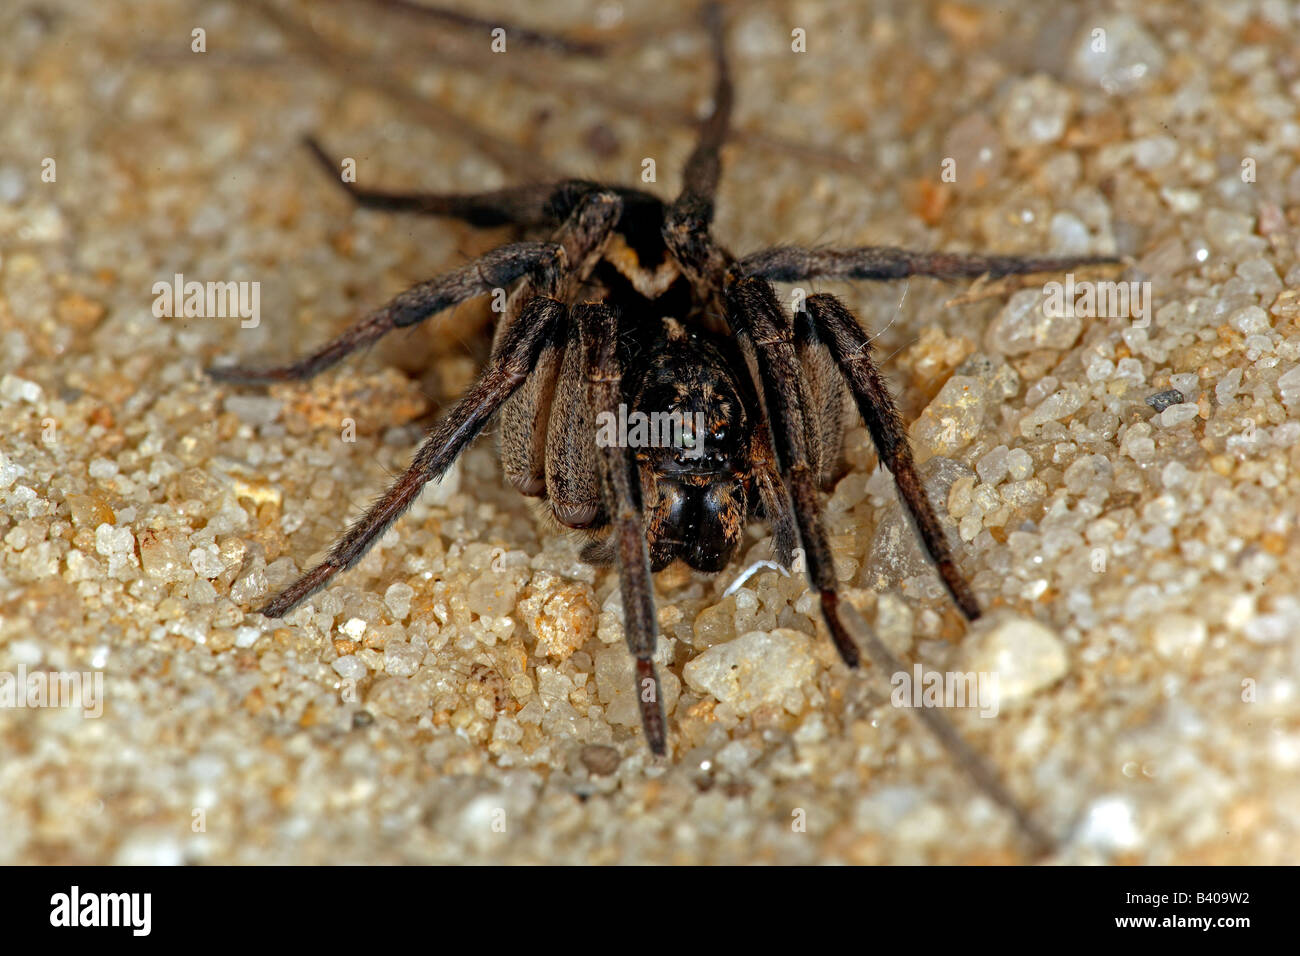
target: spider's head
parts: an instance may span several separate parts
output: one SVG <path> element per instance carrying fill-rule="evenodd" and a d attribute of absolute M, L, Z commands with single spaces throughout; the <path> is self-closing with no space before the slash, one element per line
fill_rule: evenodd
<path fill-rule="evenodd" d="M 746 479 L 751 426 L 738 383 L 720 353 L 701 339 L 670 334 L 669 347 L 652 361 L 637 390 L 629 412 L 648 422 L 649 443 L 635 444 L 642 469 L 647 538 L 654 567 L 662 568 L 678 557 L 697 570 L 713 572 L 726 566 L 740 541 L 747 515 Z"/>
<path fill-rule="evenodd" d="M 668 334 L 668 347 L 652 360 L 635 393 L 630 412 L 647 427 L 643 440 L 629 442 L 638 449 L 638 458 L 660 476 L 671 477 L 732 475 L 746 470 L 746 455 L 750 441 L 748 419 L 737 381 L 720 354 L 710 344 L 686 332 L 670 320 L 673 325 Z"/>

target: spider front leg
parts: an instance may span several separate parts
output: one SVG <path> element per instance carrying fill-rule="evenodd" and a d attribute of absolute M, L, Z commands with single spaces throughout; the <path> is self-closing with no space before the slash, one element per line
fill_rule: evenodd
<path fill-rule="evenodd" d="M 873 661 L 889 674 L 902 672 L 902 665 L 872 632 L 851 604 L 840 605 L 835 588 L 831 556 L 822 525 L 814 474 L 808 462 L 805 436 L 808 391 L 797 359 L 793 329 L 780 308 L 775 292 L 766 280 L 750 278 L 733 281 L 726 291 L 727 319 L 755 361 L 778 456 L 789 488 L 806 555 L 809 576 L 820 593 L 824 619 L 846 664 L 856 666 L 859 651 L 842 622 L 846 619 L 862 638 Z M 915 712 L 962 768 L 988 797 L 1011 812 L 1026 839 L 1042 854 L 1054 846 L 1050 836 L 1005 785 L 996 771 L 966 742 L 940 709 L 917 708 Z M 875 393 L 859 387 L 868 370 L 865 361 L 845 361 L 845 335 L 838 317 L 826 320 L 828 347 L 842 369 L 852 368 L 855 398 L 870 397 Z M 814 309 L 825 318 L 834 312 L 825 295 L 809 297 L 810 311 Z M 918 482 L 916 488 L 927 512 L 933 513 Z M 970 607 L 978 616 L 978 606 L 966 587 Z M 897 420 L 891 401 L 881 405 Z M 865 356 L 865 336 L 860 354 Z M 881 434 L 895 435 L 887 429 Z M 965 588 L 959 574 L 956 579 Z"/>
<path fill-rule="evenodd" d="M 305 357 L 284 365 L 261 369 L 239 366 L 210 368 L 207 373 L 217 381 L 239 384 L 262 384 L 309 379 L 359 349 L 376 341 L 394 329 L 414 326 L 446 308 L 511 284 L 524 275 L 535 273 L 545 276 L 545 284 L 554 285 L 562 264 L 563 251 L 558 244 L 546 242 L 521 242 L 496 249 L 454 271 L 411 287 L 349 328 L 333 340 Z"/>
<path fill-rule="evenodd" d="M 568 312 L 556 295 L 568 297 L 587 274 L 595 256 L 616 223 L 622 207 L 617 196 L 598 192 L 585 198 L 557 234 L 555 244 L 545 244 L 557 267 L 544 269 L 529 278 L 516 312 L 511 309 L 498 327 L 489 364 L 471 388 L 422 445 L 409 468 L 332 549 L 328 557 L 259 611 L 269 617 L 280 617 L 323 586 L 339 572 L 355 564 L 410 505 L 427 482 L 441 477 L 443 473 L 533 372 L 544 349 L 557 341 Z"/>
<path fill-rule="evenodd" d="M 954 561 L 941 524 L 916 469 L 909 442 L 892 396 L 870 357 L 870 343 L 852 316 L 830 295 L 809 296 L 808 310 L 813 331 L 827 348 L 849 386 L 882 460 L 890 470 L 928 553 L 953 600 L 970 621 L 982 615 L 977 599 Z M 807 390 L 798 362 L 787 362 L 786 353 L 794 355 L 793 334 L 769 282 L 761 279 L 741 279 L 728 289 L 729 319 L 735 310 L 739 324 L 753 324 L 755 345 L 769 354 L 767 363 L 759 356 L 759 367 L 774 383 L 764 391 L 775 390 L 776 410 L 769 409 L 775 434 L 781 430 L 777 419 L 784 417 L 790 423 L 789 454 L 777 443 L 778 456 L 787 462 L 809 461 L 811 449 L 804 436 L 813 423 L 805 421 L 811 407 L 793 389 Z M 785 411 L 779 403 L 792 404 L 798 399 L 798 410 Z M 796 515 L 800 510 L 799 493 L 792 486 Z M 816 497 L 807 498 L 816 508 Z M 787 378 L 797 384 L 782 384 Z"/>
<path fill-rule="evenodd" d="M 613 526 L 614 549 L 617 554 L 624 614 L 625 640 L 636 662 L 637 693 L 645 736 L 653 754 L 666 754 L 666 728 L 658 679 L 652 660 L 657 644 L 657 625 L 650 560 L 642 521 L 643 509 L 639 469 L 633 448 L 608 446 L 597 448 L 600 464 L 602 494 Z M 585 304 L 574 308 L 572 316 L 581 336 L 588 409 L 593 416 L 603 412 L 616 413 L 621 399 L 622 366 L 616 349 L 618 316 L 609 305 Z"/>
<path fill-rule="evenodd" d="M 257 612 L 278 619 L 326 585 L 339 572 L 357 563 L 395 520 L 408 509 L 428 481 L 439 479 L 531 372 L 544 346 L 558 336 L 566 316 L 566 308 L 555 299 L 539 296 L 530 300 L 474 385 L 425 440 L 408 469 L 335 545 L 326 558 Z"/>
<path fill-rule="evenodd" d="M 969 620 L 980 618 L 981 610 L 972 590 L 956 565 L 940 522 L 917 470 L 906 431 L 894 400 L 871 356 L 870 342 L 856 319 L 833 295 L 817 294 L 806 299 L 806 308 L 816 334 L 829 351 L 847 383 L 882 461 L 892 474 L 899 494 L 911 515 L 925 548 L 955 602 Z"/>
<path fill-rule="evenodd" d="M 808 439 L 810 424 L 805 417 L 811 413 L 810 394 L 796 352 L 792 327 L 783 314 L 771 285 L 762 279 L 742 279 L 730 284 L 725 293 L 728 323 L 755 361 L 779 466 L 787 484 L 803 546 L 809 577 L 819 593 L 824 617 L 833 640 L 846 665 L 856 667 L 859 661 L 859 650 L 840 620 L 832 556 L 823 525 L 817 488 L 819 476 L 813 470 Z"/>
<path fill-rule="evenodd" d="M 754 483 L 762 509 L 762 515 L 769 525 L 773 536 L 772 549 L 774 558 L 783 568 L 790 569 L 793 563 L 793 556 L 797 541 L 797 529 L 788 494 L 782 480 L 772 443 L 770 433 L 765 424 L 760 422 L 754 430 L 750 453 L 753 464 Z"/>

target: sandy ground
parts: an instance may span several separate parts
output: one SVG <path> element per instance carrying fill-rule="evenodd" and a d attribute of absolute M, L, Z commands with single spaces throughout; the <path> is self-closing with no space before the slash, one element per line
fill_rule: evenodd
<path fill-rule="evenodd" d="M 313 24 L 352 55 L 321 61 L 241 3 L 23 1 L 0 10 L 0 668 L 0 809 L 0 862 L 1010 862 L 1028 859 L 1009 817 L 978 793 L 874 669 L 850 674 L 832 652 L 803 581 L 760 570 L 728 598 L 723 589 L 768 549 L 767 529 L 754 525 L 743 557 L 714 579 L 670 568 L 657 579 L 672 757 L 652 762 L 639 733 L 614 574 L 590 567 L 504 483 L 488 438 L 355 569 L 282 622 L 248 612 L 311 563 L 405 463 L 424 430 L 470 380 L 486 349 L 487 304 L 466 304 L 306 385 L 257 390 L 214 386 L 200 371 L 216 359 L 269 361 L 300 353 L 399 291 L 510 238 L 432 219 L 355 210 L 298 143 L 314 132 L 370 186 L 475 190 L 562 172 L 634 183 L 653 159 L 658 193 L 672 195 L 711 81 L 689 3 L 531 2 L 527 24 L 617 42 L 604 59 L 565 58 L 512 39 L 495 55 L 486 27 L 454 29 L 344 4 L 314 4 Z M 844 591 L 908 665 L 999 677 L 997 715 L 952 707 L 947 713 L 1059 840 L 1055 862 L 1296 863 L 1300 822 L 1296 490 L 1300 453 L 1300 125 L 1296 3 L 846 3 L 737 4 L 730 17 L 740 132 L 728 151 L 715 233 L 739 254 L 782 241 L 1027 254 L 1122 254 L 1128 265 L 1074 277 L 1142 283 L 1125 308 L 1063 317 L 1043 313 L 1047 277 L 992 283 L 810 284 L 842 295 L 874 332 L 968 576 L 991 615 L 966 626 L 917 552 L 862 428 L 852 428 L 827 516 Z M 258 282 L 258 317 L 155 316 L 156 284 L 184 281 Z M 70 705 L 35 707 L 51 672 L 84 693 Z M 474 4 L 490 22 L 510 4 Z"/>

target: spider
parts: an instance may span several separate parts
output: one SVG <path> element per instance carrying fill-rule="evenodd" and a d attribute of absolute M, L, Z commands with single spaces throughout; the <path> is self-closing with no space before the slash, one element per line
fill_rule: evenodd
<path fill-rule="evenodd" d="M 820 498 L 835 469 L 845 426 L 845 392 L 851 397 L 950 596 L 968 620 L 980 617 L 980 604 L 956 564 L 917 470 L 900 415 L 857 318 L 832 294 L 811 294 L 791 317 L 783 310 L 772 283 L 826 279 L 892 280 L 912 276 L 954 278 L 1036 273 L 1115 261 L 1106 257 L 1026 258 L 920 252 L 888 247 L 832 248 L 774 247 L 738 259 L 713 237 L 711 226 L 734 97 L 721 12 L 712 4 L 704 8 L 715 74 L 712 106 L 683 169 L 681 190 L 670 202 L 638 189 L 574 179 L 467 194 L 408 194 L 342 185 L 355 201 L 366 208 L 449 217 L 482 227 L 510 224 L 542 238 L 505 245 L 449 273 L 411 287 L 305 358 L 272 368 L 220 367 L 209 370 L 214 379 L 242 385 L 309 379 L 394 329 L 412 326 L 455 304 L 513 286 L 483 372 L 420 447 L 408 469 L 336 543 L 326 558 L 259 610 L 279 619 L 358 561 L 431 481 L 437 481 L 494 418 L 499 420 L 500 456 L 506 479 L 524 495 L 543 500 L 558 524 L 587 536 L 584 560 L 618 565 L 627 646 L 634 658 L 644 736 L 653 754 L 666 754 L 668 736 L 654 664 L 657 630 L 652 574 L 678 559 L 700 572 L 718 573 L 732 560 L 751 517 L 770 523 L 776 560 L 788 569 L 799 546 L 829 634 L 846 666 L 857 667 L 860 653 L 843 620 L 862 621 L 838 596 Z M 596 441 L 596 420 L 620 407 L 646 413 L 674 413 L 705 427 L 667 446 L 631 448 Z M 339 166 L 313 139 L 307 142 L 314 156 L 336 179 Z"/>

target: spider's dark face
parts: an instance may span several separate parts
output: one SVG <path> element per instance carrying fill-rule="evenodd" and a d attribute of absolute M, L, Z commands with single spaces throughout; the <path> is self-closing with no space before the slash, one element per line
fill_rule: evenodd
<path fill-rule="evenodd" d="M 664 320 L 669 330 L 639 381 L 630 407 L 650 421 L 653 441 L 638 451 L 647 516 L 646 532 L 653 568 L 660 569 L 679 557 L 697 570 L 715 572 L 726 566 L 740 541 L 747 515 L 748 452 L 751 429 L 742 390 L 721 351 L 703 337 L 686 331 L 672 320 Z"/>

